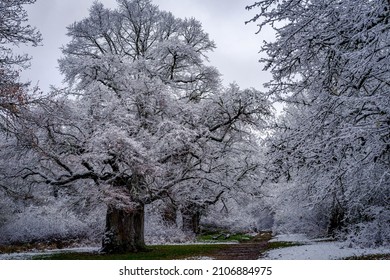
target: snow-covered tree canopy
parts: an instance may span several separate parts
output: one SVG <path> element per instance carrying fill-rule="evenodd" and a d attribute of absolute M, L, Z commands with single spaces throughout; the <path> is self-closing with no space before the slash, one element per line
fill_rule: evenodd
<path fill-rule="evenodd" d="M 67 31 L 72 40 L 63 50 L 64 56 L 60 61 L 60 68 L 66 78 L 75 88 L 72 94 L 77 96 L 76 101 L 67 100 L 69 108 L 74 124 L 67 126 L 63 123 L 46 139 L 65 147 L 64 141 L 73 148 L 65 153 L 72 153 L 71 164 L 67 162 L 70 157 L 55 157 L 62 172 L 48 179 L 51 184 L 65 185 L 79 178 L 87 178 L 107 182 L 111 185 L 129 185 L 135 173 L 142 177 L 142 192 L 136 188 L 132 189 L 132 202 L 156 193 L 160 194 L 180 182 L 195 180 L 200 188 L 199 180 L 207 184 L 221 185 L 221 179 L 211 177 L 214 169 L 219 170 L 221 154 L 237 148 L 234 143 L 249 141 L 251 128 L 258 129 L 264 116 L 269 114 L 268 104 L 256 90 L 241 90 L 235 85 L 223 90 L 219 82 L 219 73 L 213 68 L 204 64 L 207 52 L 214 49 L 214 44 L 203 30 L 200 23 L 194 19 L 177 19 L 172 14 L 161 11 L 148 0 L 118 1 L 118 8 L 114 10 L 105 9 L 101 3 L 95 3 L 91 8 L 89 17 L 70 26 Z"/>
<path fill-rule="evenodd" d="M 73 24 L 68 28 L 68 35 L 73 39 L 63 50 L 66 57 L 60 60 L 60 68 L 67 81 L 73 84 L 77 83 L 78 89 L 82 89 L 92 82 L 98 81 L 102 84 L 110 88 L 119 95 L 121 91 L 125 90 L 123 78 L 135 79 L 140 71 L 150 78 L 155 77 L 165 83 L 169 83 L 183 90 L 193 98 L 200 97 L 211 90 L 215 85 L 219 75 L 213 67 L 205 66 L 204 61 L 207 53 L 215 48 L 215 44 L 203 30 L 200 22 L 192 18 L 183 20 L 176 18 L 170 13 L 161 11 L 149 1 L 118 1 L 118 8 L 114 10 L 107 9 L 100 3 L 96 2 L 90 9 L 90 17 Z"/>
<path fill-rule="evenodd" d="M 390 33 L 390 4 L 388 0 L 359 1 L 353 0 L 339 1 L 327 0 L 315 1 L 292 0 L 286 1 L 266 0 L 259 1 L 247 9 L 259 8 L 261 12 L 252 20 L 260 23 L 260 28 L 266 25 L 272 26 L 277 33 L 275 42 L 265 42 L 261 50 L 268 55 L 263 61 L 266 69 L 272 72 L 273 80 L 268 83 L 269 93 L 276 102 L 282 102 L 286 105 L 284 115 L 277 124 L 274 134 L 269 143 L 272 164 L 269 173 L 274 179 L 281 180 L 281 175 L 290 180 L 298 181 L 297 185 L 307 186 L 307 206 L 322 204 L 327 205 L 324 214 L 328 216 L 330 230 L 357 223 L 375 220 L 374 212 L 389 211 L 390 183 Z"/>

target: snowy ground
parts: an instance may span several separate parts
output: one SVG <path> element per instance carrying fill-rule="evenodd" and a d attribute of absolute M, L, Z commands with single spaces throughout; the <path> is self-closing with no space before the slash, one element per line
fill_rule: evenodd
<path fill-rule="evenodd" d="M 277 249 L 269 251 L 262 259 L 275 260 L 329 260 L 342 259 L 348 257 L 377 254 L 390 254 L 390 248 L 378 248 L 374 249 L 353 247 L 344 242 L 340 242 L 320 240 L 310 240 L 304 235 L 297 234 L 293 235 L 279 235 L 270 241 L 279 241 L 296 242 L 304 245 Z"/>
<path fill-rule="evenodd" d="M 329 260 L 342 259 L 348 257 L 377 254 L 390 254 L 390 248 L 377 248 L 375 249 L 352 247 L 343 242 L 329 241 L 317 239 L 318 240 L 308 239 L 305 235 L 296 234 L 292 235 L 279 235 L 272 239 L 271 242 L 280 241 L 295 242 L 303 245 L 272 250 L 263 255 L 261 259 L 274 260 Z M 0 254 L 0 260 L 22 260 L 31 259 L 35 256 L 40 255 L 46 255 L 64 252 L 97 252 L 101 248 L 95 247 L 85 247 L 83 248 L 74 248 L 58 250 L 51 250 L 20 253 L 4 254 Z M 200 260 L 210 258 L 196 257 Z"/>

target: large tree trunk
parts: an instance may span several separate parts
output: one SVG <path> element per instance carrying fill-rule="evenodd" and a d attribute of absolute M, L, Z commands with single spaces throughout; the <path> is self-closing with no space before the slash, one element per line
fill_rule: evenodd
<path fill-rule="evenodd" d="M 119 209 L 111 205 L 107 208 L 106 223 L 106 227 L 102 245 L 102 251 L 106 253 L 116 253 L 137 252 L 142 250 L 145 248 L 144 237 L 144 207 L 142 206 L 136 209 Z"/>
<path fill-rule="evenodd" d="M 335 204 L 337 205 L 334 205 L 331 211 L 327 230 L 328 236 L 335 237 L 336 237 L 337 233 L 344 227 L 344 223 L 345 213 L 344 211 L 339 204 Z"/>
<path fill-rule="evenodd" d="M 200 232 L 200 216 L 201 218 L 200 212 L 196 206 L 190 205 L 183 209 L 182 212 L 183 227 L 183 231 L 190 232 L 197 234 Z"/>

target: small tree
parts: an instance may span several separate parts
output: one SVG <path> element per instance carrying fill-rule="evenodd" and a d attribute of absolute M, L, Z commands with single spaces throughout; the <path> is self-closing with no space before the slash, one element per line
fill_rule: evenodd
<path fill-rule="evenodd" d="M 35 3 L 35 0 L 7 0 L 0 3 L 0 120 L 0 129 L 7 129 L 10 124 L 10 118 L 18 114 L 20 107 L 26 104 L 28 97 L 26 93 L 26 88 L 28 84 L 19 82 L 19 71 L 27 67 L 30 60 L 28 55 L 15 55 L 11 47 L 23 44 L 30 44 L 36 47 L 42 40 L 40 33 L 34 28 L 29 25 L 25 25 L 27 18 L 27 14 L 22 5 Z"/>
<path fill-rule="evenodd" d="M 1 145 L 0 149 L 4 162 L 0 161 L 0 190 L 8 196 L 15 197 L 21 195 L 13 188 L 16 186 L 10 186 L 4 181 L 6 176 L 10 174 L 12 164 L 6 162 L 7 158 L 16 156 L 10 151 L 15 151 L 9 142 L 16 143 L 9 139 L 14 137 L 9 134 L 16 131 L 16 125 L 17 117 L 22 117 L 22 113 L 26 109 L 26 105 L 33 99 L 28 93 L 28 83 L 21 83 L 19 77 L 21 71 L 29 66 L 30 57 L 26 54 L 20 55 L 14 53 L 13 47 L 23 44 L 29 44 L 36 46 L 40 43 L 42 39 L 40 34 L 37 30 L 26 23 L 28 17 L 23 5 L 32 4 L 36 2 L 33 0 L 5 0 L 0 2 L 0 133 Z"/>

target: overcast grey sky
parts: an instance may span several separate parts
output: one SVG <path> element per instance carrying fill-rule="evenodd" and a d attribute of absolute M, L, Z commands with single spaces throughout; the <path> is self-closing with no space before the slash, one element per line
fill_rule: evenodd
<path fill-rule="evenodd" d="M 246 6 L 252 4 L 255 0 L 152 0 L 160 9 L 172 12 L 177 18 L 194 17 L 202 23 L 204 29 L 216 43 L 217 49 L 209 55 L 211 65 L 217 67 L 223 76 L 224 85 L 236 81 L 242 88 L 249 87 L 262 88 L 262 84 L 268 80 L 270 76 L 262 71 L 262 67 L 258 61 L 260 57 L 258 53 L 262 41 L 267 37 L 272 38 L 271 34 L 256 35 L 257 27 L 254 23 L 245 25 L 245 21 L 251 18 L 257 12 L 244 10 Z M 26 6 L 29 16 L 29 23 L 39 29 L 43 36 L 43 46 L 32 48 L 21 47 L 19 52 L 27 52 L 33 56 L 31 69 L 22 74 L 22 78 L 31 80 L 34 86 L 37 82 L 43 91 L 47 91 L 50 85 L 61 87 L 63 77 L 58 72 L 57 61 L 61 56 L 60 47 L 65 45 L 70 40 L 66 35 L 66 27 L 72 23 L 88 16 L 88 10 L 94 0 L 38 0 L 35 4 Z M 116 0 L 100 0 L 107 7 L 116 8 Z"/>

